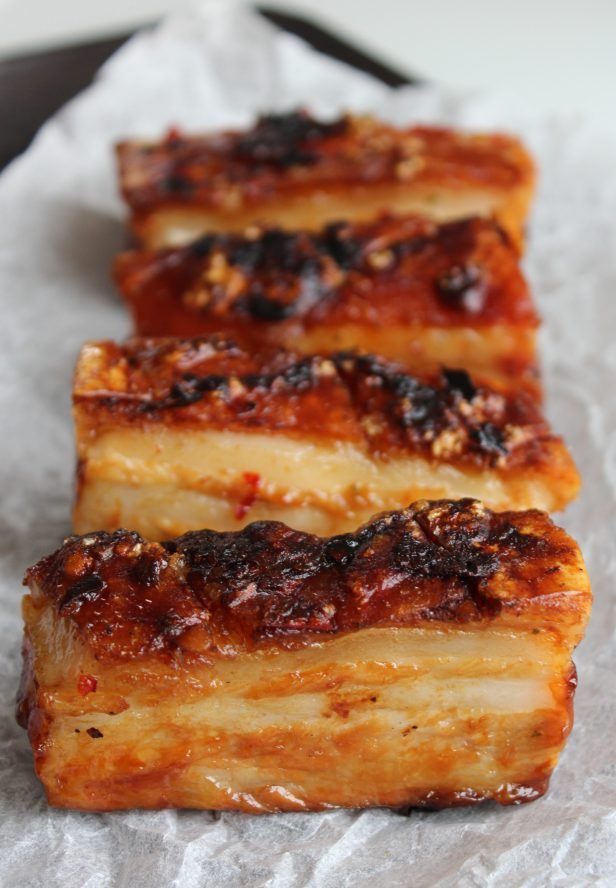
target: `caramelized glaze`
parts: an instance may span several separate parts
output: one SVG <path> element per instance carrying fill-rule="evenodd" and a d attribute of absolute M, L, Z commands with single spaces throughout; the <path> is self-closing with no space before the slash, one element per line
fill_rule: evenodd
<path fill-rule="evenodd" d="M 253 353 L 219 337 L 187 339 L 135 339 L 121 346 L 111 342 L 94 343 L 85 347 L 79 362 L 73 400 L 87 421 L 98 427 L 158 422 L 175 427 L 206 427 L 230 430 L 269 430 L 316 439 L 359 442 L 375 457 L 386 459 L 397 454 L 415 452 L 440 460 L 480 466 L 496 466 L 503 471 L 543 461 L 556 439 L 531 397 L 522 392 L 514 396 L 476 384 L 465 370 L 444 369 L 438 376 L 413 376 L 392 363 L 374 356 L 343 352 L 327 356 L 299 356 L 285 350 L 273 348 Z"/>
<path fill-rule="evenodd" d="M 496 223 L 479 217 L 440 225 L 419 216 L 385 216 L 368 223 L 333 223 L 318 233 L 254 226 L 241 234 L 208 235 L 185 247 L 126 252 L 117 258 L 114 276 L 134 315 L 138 335 L 174 335 L 189 336 L 220 333 L 259 343 L 266 335 L 291 338 L 298 330 L 323 325 L 359 324 L 377 328 L 394 325 L 479 328 L 496 324 L 517 325 L 534 329 L 538 323 L 529 290 L 508 237 Z"/>
<path fill-rule="evenodd" d="M 383 513 L 355 532 L 327 539 L 296 531 L 278 522 L 256 522 L 237 532 L 196 531 L 163 543 L 147 543 L 136 533 L 123 530 L 69 538 L 61 548 L 29 570 L 24 581 L 52 602 L 59 616 L 69 618 L 98 660 L 130 659 L 148 654 L 164 656 L 184 645 L 194 650 L 197 637 L 201 649 L 224 654 L 225 650 L 250 649 L 262 643 L 309 643 L 316 635 L 354 631 L 372 626 L 409 626 L 433 622 L 452 624 L 491 620 L 504 608 L 519 608 L 524 602 L 562 590 L 558 567 L 575 563 L 575 549 L 542 512 L 492 513 L 475 500 L 420 502 L 401 512 Z M 507 594 L 507 584 L 515 584 L 513 598 Z"/>
<path fill-rule="evenodd" d="M 261 117 L 252 129 L 201 136 L 186 136 L 175 130 L 160 142 L 123 141 L 118 146 L 122 193 L 135 213 L 144 213 L 164 203 L 208 206 L 228 213 L 242 206 L 282 200 L 290 192 L 321 188 L 394 183 L 438 184 L 447 187 L 473 185 L 483 188 L 508 189 L 532 179 L 532 162 L 517 140 L 505 135 L 469 135 L 444 128 L 416 126 L 402 131 L 370 118 L 346 116 L 331 123 L 322 123 L 302 111 Z"/>

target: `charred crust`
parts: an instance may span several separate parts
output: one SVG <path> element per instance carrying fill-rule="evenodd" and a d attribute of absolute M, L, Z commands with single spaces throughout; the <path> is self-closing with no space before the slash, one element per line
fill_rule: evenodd
<path fill-rule="evenodd" d="M 484 452 L 497 454 L 506 455 L 508 451 L 506 447 L 502 430 L 493 423 L 489 422 L 484 422 L 477 425 L 477 427 L 472 429 L 470 433 L 472 438 Z"/>
<path fill-rule="evenodd" d="M 272 165 L 283 169 L 293 166 L 311 165 L 317 161 L 318 157 L 316 150 L 318 143 L 325 139 L 344 134 L 348 128 L 347 118 L 341 118 L 331 123 L 317 121 L 304 111 L 295 111 L 284 114 L 270 114 L 260 116 L 252 130 L 236 136 L 230 147 L 230 154 L 233 159 L 252 164 L 263 164 Z"/>
<path fill-rule="evenodd" d="M 505 605 L 510 607 L 545 591 L 547 564 L 572 558 L 572 546 L 542 513 L 493 513 L 476 500 L 421 501 L 400 512 L 383 513 L 353 533 L 325 539 L 294 530 L 278 522 L 255 522 L 236 532 L 195 531 L 162 543 L 148 543 L 129 531 L 101 532 L 71 538 L 56 552 L 28 570 L 24 583 L 34 584 L 60 614 L 70 618 L 98 658 L 132 658 L 151 653 L 167 656 L 182 648 L 185 634 L 199 630 L 205 636 L 204 649 L 220 650 L 233 643 L 251 647 L 286 638 L 309 642 L 315 635 L 350 631 L 377 625 L 414 625 L 427 621 L 458 623 L 494 619 Z M 497 576 L 516 578 L 516 602 L 500 599 Z M 64 602 L 77 581 L 89 594 L 73 597 L 69 609 Z"/>
<path fill-rule="evenodd" d="M 495 467 L 499 470 L 543 459 L 542 454 L 555 440 L 532 398 L 524 393 L 507 395 L 476 383 L 465 370 L 445 368 L 441 374 L 416 376 L 379 357 L 348 351 L 302 357 L 276 347 L 253 354 L 231 343 L 205 337 L 188 340 L 134 340 L 120 347 L 108 342 L 95 345 L 101 360 L 101 377 L 83 389 L 78 380 L 73 400 L 96 423 L 127 423 L 145 421 L 219 428 L 264 428 L 358 441 L 379 459 L 395 453 L 419 452 L 429 459 Z M 122 380 L 116 392 L 110 393 L 107 377 Z"/>
<path fill-rule="evenodd" d="M 256 320 L 270 322 L 275 322 L 284 320 L 292 316 L 295 312 L 295 304 L 282 302 L 268 296 L 257 288 L 254 288 L 249 291 L 244 300 L 241 307 L 245 312 Z"/>
<path fill-rule="evenodd" d="M 463 265 L 453 265 L 440 275 L 435 281 L 436 292 L 441 300 L 448 306 L 465 310 L 471 314 L 480 313 L 485 303 L 486 291 L 481 270 L 476 265 L 467 264 Z"/>
<path fill-rule="evenodd" d="M 476 397 L 478 391 L 469 374 L 466 370 L 460 369 L 451 369 L 445 368 L 442 372 L 443 377 L 447 385 L 451 391 L 459 393 L 461 397 L 470 402 Z"/>
<path fill-rule="evenodd" d="M 375 304 L 382 322 L 430 323 L 438 325 L 510 322 L 536 326 L 536 315 L 513 248 L 503 242 L 498 226 L 489 219 L 473 218 L 439 225 L 418 216 L 383 216 L 369 223 L 333 222 L 320 232 L 286 231 L 273 227 L 253 226 L 241 234 L 208 235 L 185 247 L 129 253 L 119 259 L 116 272 L 118 283 L 129 302 L 142 296 L 147 304 L 152 290 L 193 321 L 198 330 L 199 320 L 242 325 L 253 321 L 274 324 L 293 318 L 308 324 L 332 321 L 374 319 Z"/>
<path fill-rule="evenodd" d="M 78 579 L 67 588 L 59 605 L 59 611 L 63 614 L 69 613 L 73 610 L 78 610 L 84 602 L 94 600 L 98 597 L 100 592 L 105 588 L 105 582 L 99 574 L 95 573 L 91 573 Z"/>
<path fill-rule="evenodd" d="M 325 228 L 322 240 L 323 247 L 340 268 L 348 271 L 359 266 L 365 258 L 369 241 L 369 234 L 365 228 L 342 221 L 328 224 Z M 418 239 L 416 235 L 414 239 L 416 243 Z"/>
<path fill-rule="evenodd" d="M 195 187 L 191 180 L 185 177 L 178 175 L 170 175 L 164 179 L 161 185 L 164 192 L 175 195 L 182 195 L 186 196 L 191 194 Z"/>
<path fill-rule="evenodd" d="M 413 182 L 444 185 L 465 183 L 480 187 L 507 188 L 532 184 L 533 166 L 528 154 L 517 140 L 503 135 L 473 135 L 435 127 L 394 128 L 369 117 L 345 116 L 331 122 L 322 122 L 301 111 L 263 116 L 249 129 L 207 135 L 166 138 L 154 143 L 124 142 L 118 146 L 121 183 L 125 197 L 134 210 L 147 212 L 161 204 L 177 202 L 209 206 L 232 212 L 243 204 L 257 204 L 304 192 L 309 187 L 337 188 L 389 183 L 395 186 Z"/>

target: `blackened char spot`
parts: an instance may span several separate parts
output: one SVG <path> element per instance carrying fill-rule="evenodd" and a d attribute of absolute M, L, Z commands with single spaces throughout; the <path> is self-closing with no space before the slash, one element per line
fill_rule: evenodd
<path fill-rule="evenodd" d="M 265 230 L 257 237 L 253 238 L 244 236 L 227 238 L 226 242 L 227 250 L 227 257 L 230 264 L 241 267 L 244 272 L 251 273 L 267 269 L 297 271 L 305 257 L 314 251 L 314 239 L 304 234 L 294 233 L 275 228 Z"/>
<path fill-rule="evenodd" d="M 196 257 L 203 258 L 209 255 L 217 244 L 219 238 L 215 235 L 205 235 L 192 243 L 189 248 L 190 252 Z"/>
<path fill-rule="evenodd" d="M 438 390 L 427 386 L 418 386 L 409 399 L 404 399 L 401 405 L 400 417 L 403 427 L 419 427 L 425 430 L 429 428 L 436 428 L 444 419 L 445 404 Z"/>
<path fill-rule="evenodd" d="M 445 368 L 442 374 L 450 390 L 459 393 L 465 400 L 472 401 L 477 394 L 477 390 L 470 377 L 467 371 L 462 369 L 453 369 Z"/>
<path fill-rule="evenodd" d="M 270 386 L 273 378 L 272 375 L 260 374 L 246 374 L 241 377 L 241 382 L 249 389 L 266 388 Z"/>
<path fill-rule="evenodd" d="M 360 540 L 354 538 L 349 535 L 338 535 L 330 538 L 325 544 L 325 556 L 327 560 L 337 565 L 345 567 L 352 561 L 360 544 Z"/>
<path fill-rule="evenodd" d="M 171 175 L 163 180 L 162 186 L 164 191 L 175 194 L 190 194 L 194 189 L 194 184 L 191 180 L 184 176 L 178 175 Z"/>
<path fill-rule="evenodd" d="M 446 425 L 447 415 L 451 395 L 447 389 L 425 384 L 417 378 L 401 371 L 397 366 L 386 363 L 374 355 L 358 355 L 352 352 L 341 352 L 333 356 L 342 376 L 351 388 L 356 388 L 362 379 L 370 382 L 371 386 L 377 385 L 394 396 L 391 400 L 387 408 L 400 424 L 405 428 L 413 428 L 423 433 L 435 430 Z M 360 389 L 359 394 L 359 402 L 364 403 L 365 399 Z"/>
<path fill-rule="evenodd" d="M 463 265 L 454 265 L 438 278 L 435 283 L 436 291 L 439 297 L 447 307 L 461 309 L 473 314 L 479 313 L 483 309 L 485 302 L 485 290 L 480 269 L 473 265 L 465 264 Z"/>
<path fill-rule="evenodd" d="M 292 112 L 285 114 L 274 114 L 261 116 L 252 130 L 237 137 L 232 149 L 233 158 L 243 162 L 267 164 L 282 167 L 298 165 L 312 165 L 318 156 L 309 148 L 315 143 L 327 137 L 343 133 L 347 127 L 347 122 L 344 118 L 330 123 L 323 123 L 315 120 L 303 112 Z"/>
<path fill-rule="evenodd" d="M 313 364 L 309 358 L 292 365 L 284 371 L 281 375 L 285 382 L 293 388 L 304 389 L 312 385 L 315 379 Z"/>
<path fill-rule="evenodd" d="M 336 222 L 327 226 L 324 233 L 323 242 L 325 249 L 340 268 L 347 270 L 358 267 L 363 255 L 364 244 L 360 239 L 351 235 L 347 224 L 343 222 Z"/>
<path fill-rule="evenodd" d="M 185 407 L 200 401 L 207 392 L 224 390 L 228 388 L 229 380 L 227 376 L 211 374 L 207 376 L 200 377 L 190 373 L 185 373 L 182 380 L 177 381 L 172 384 L 167 395 L 159 399 L 144 402 L 139 406 L 143 412 L 150 413 L 163 408 Z"/>
<path fill-rule="evenodd" d="M 269 264 L 286 271 L 292 271 L 300 270 L 306 257 L 314 246 L 311 240 L 296 233 L 286 232 L 280 229 L 269 229 L 264 234 L 261 241 L 262 253 L 267 259 Z"/>
<path fill-rule="evenodd" d="M 194 385 L 189 381 L 175 383 L 171 386 L 169 394 L 170 399 L 175 406 L 185 406 L 199 401 L 202 397 L 202 392 Z"/>
<path fill-rule="evenodd" d="M 155 586 L 159 580 L 162 568 L 164 564 L 160 559 L 152 558 L 145 554 L 138 558 L 132 571 L 132 578 L 139 584 L 148 587 Z"/>
<path fill-rule="evenodd" d="M 493 424 L 489 422 L 481 423 L 476 429 L 471 430 L 471 437 L 474 439 L 481 449 L 489 453 L 501 454 L 506 455 L 508 450 L 504 443 L 504 437 L 502 431 Z"/>
<path fill-rule="evenodd" d="M 60 610 L 73 612 L 79 609 L 81 605 L 88 601 L 94 600 L 106 586 L 105 582 L 101 576 L 96 573 L 92 573 L 81 578 L 68 587 L 60 603 Z"/>
<path fill-rule="evenodd" d="M 295 310 L 295 302 L 285 303 L 271 298 L 267 296 L 258 288 L 254 288 L 247 295 L 243 301 L 243 306 L 248 313 L 253 317 L 258 320 L 270 322 L 275 322 L 283 320 L 293 315 Z"/>
<path fill-rule="evenodd" d="M 402 537 L 392 550 L 392 564 L 399 569 L 407 571 L 413 576 L 420 577 L 444 578 L 454 576 L 459 570 L 459 563 L 454 554 L 450 554 L 446 549 L 415 539 L 410 534 Z"/>
<path fill-rule="evenodd" d="M 174 382 L 170 387 L 168 393 L 159 398 L 142 402 L 138 409 L 146 413 L 152 413 L 158 410 L 185 407 L 198 402 L 209 392 L 220 392 L 224 398 L 229 395 L 231 377 L 225 375 L 213 374 L 199 376 L 186 372 L 182 379 Z M 317 378 L 313 364 L 313 359 L 309 357 L 294 363 L 278 372 L 265 374 L 247 374 L 236 377 L 246 389 L 271 389 L 281 384 L 300 391 L 305 390 L 314 384 Z M 251 405 L 243 405 L 249 410 Z"/>
<path fill-rule="evenodd" d="M 498 556 L 485 545 L 493 533 L 490 514 L 482 509 L 473 509 L 473 500 L 464 499 L 449 505 L 443 521 L 443 512 L 437 505 L 436 509 L 427 508 L 417 513 L 416 520 L 429 542 L 454 559 L 455 565 L 454 571 L 464 578 L 478 578 L 490 576 L 498 567 Z"/>
<path fill-rule="evenodd" d="M 183 378 L 188 382 L 190 382 L 201 392 L 217 391 L 227 387 L 229 382 L 228 377 L 220 374 L 211 374 L 207 376 L 201 377 L 186 373 Z"/>
<path fill-rule="evenodd" d="M 240 267 L 246 273 L 253 273 L 263 260 L 263 242 L 261 238 L 254 239 L 244 238 L 234 238 L 229 242 L 227 259 L 231 265 Z"/>

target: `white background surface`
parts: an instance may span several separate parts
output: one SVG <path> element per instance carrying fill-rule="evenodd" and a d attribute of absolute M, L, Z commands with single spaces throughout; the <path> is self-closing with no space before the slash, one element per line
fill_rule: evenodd
<path fill-rule="evenodd" d="M 489 88 L 504 96 L 515 96 L 531 109 L 577 113 L 590 111 L 610 116 L 614 115 L 616 86 L 616 0 L 517 0 L 508 3 L 495 0 L 310 0 L 287 0 L 268 4 L 315 18 L 404 70 L 415 71 L 430 81 L 460 88 Z M 190 5 L 184 0 L 0 0 L 0 56 L 48 45 L 119 33 L 171 11 Z"/>

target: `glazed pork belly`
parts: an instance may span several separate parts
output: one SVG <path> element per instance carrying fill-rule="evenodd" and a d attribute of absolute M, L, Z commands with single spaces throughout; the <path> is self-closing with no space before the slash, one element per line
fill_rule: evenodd
<path fill-rule="evenodd" d="M 579 482 L 575 467 L 561 439 L 553 435 L 533 399 L 524 392 L 513 394 L 476 385 L 464 370 L 443 370 L 433 377 L 413 376 L 381 358 L 349 352 L 303 356 L 277 348 L 260 352 L 247 351 L 219 337 L 187 339 L 137 339 L 121 345 L 110 342 L 89 343 L 83 348 L 76 371 L 74 398 L 79 478 L 73 524 L 78 533 L 129 527 L 154 540 L 196 529 L 234 530 L 254 519 L 282 520 L 299 529 L 325 535 L 351 530 L 381 509 L 400 508 L 419 497 L 474 496 L 492 507 L 560 509 L 576 494 Z"/>
<path fill-rule="evenodd" d="M 539 392 L 535 345 L 538 320 L 516 251 L 504 231 L 490 219 L 474 218 L 440 225 L 426 218 L 385 216 L 369 223 L 334 223 L 317 233 L 252 226 L 241 234 L 207 235 L 185 247 L 132 251 L 119 255 L 115 265 L 116 282 L 133 315 L 136 335 L 186 337 L 222 333 L 253 348 L 269 343 L 313 354 L 356 347 L 405 364 L 412 370 L 434 370 L 438 364 L 465 368 L 473 373 Z"/>
<path fill-rule="evenodd" d="M 519 245 L 534 186 L 534 166 L 526 150 L 515 138 L 500 134 L 471 134 L 443 128 L 421 127 L 398 129 L 369 117 L 346 116 L 324 124 L 303 111 L 261 117 L 251 129 L 204 135 L 185 135 L 173 128 L 161 141 L 126 140 L 117 146 L 120 188 L 131 211 L 132 232 L 148 247 L 186 244 L 205 232 L 240 231 L 255 220 L 292 229 L 317 228 L 331 220 L 367 220 L 385 210 L 400 213 L 422 213 L 441 221 L 475 215 L 494 215 Z"/>
<path fill-rule="evenodd" d="M 197 531 L 163 543 L 146 543 L 138 534 L 124 530 L 69 538 L 60 549 L 31 568 L 26 575 L 24 669 L 17 716 L 30 735 L 37 771 L 51 805 L 86 810 L 178 807 L 266 812 L 328 809 L 335 806 L 467 806 L 489 798 L 505 805 L 530 801 L 543 794 L 571 726 L 576 675 L 570 654 L 582 636 L 592 600 L 587 577 L 577 545 L 539 511 L 492 513 L 477 501 L 419 502 L 404 511 L 382 514 L 354 533 L 327 539 L 302 533 L 275 522 L 257 522 L 237 532 Z"/>

